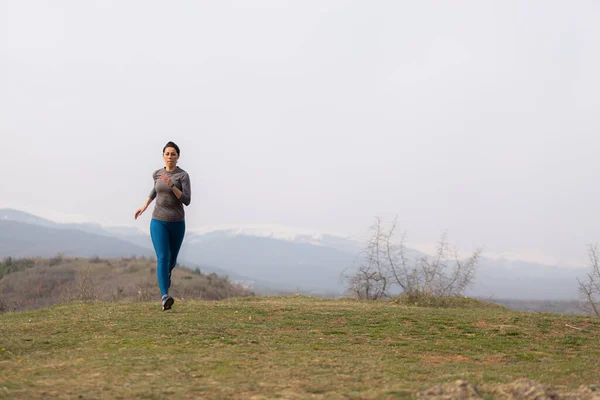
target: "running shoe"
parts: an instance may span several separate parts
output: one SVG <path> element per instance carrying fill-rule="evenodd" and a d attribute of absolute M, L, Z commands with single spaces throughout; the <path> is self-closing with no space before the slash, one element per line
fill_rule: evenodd
<path fill-rule="evenodd" d="M 171 308 L 174 303 L 174 299 L 171 297 L 167 295 L 163 295 L 162 298 L 162 309 L 163 311 L 171 309 Z"/>

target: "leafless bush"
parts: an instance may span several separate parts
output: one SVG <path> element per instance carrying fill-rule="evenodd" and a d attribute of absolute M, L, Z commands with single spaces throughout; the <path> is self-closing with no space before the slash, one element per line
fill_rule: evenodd
<path fill-rule="evenodd" d="M 120 301 L 124 293 L 124 287 L 122 286 L 117 286 L 114 291 L 112 295 L 112 301 L 118 302 L 119 301 Z"/>
<path fill-rule="evenodd" d="M 97 284 L 92 276 L 92 272 L 91 267 L 78 270 L 76 284 L 75 299 L 81 301 L 94 301 L 98 300 L 99 292 Z"/>
<path fill-rule="evenodd" d="M 26 306 L 27 306 L 26 302 L 25 302 L 20 299 L 16 298 L 12 298 L 4 293 L 4 289 L 0 288 L 0 314 L 7 312 L 16 311 L 21 309 Z"/>
<path fill-rule="evenodd" d="M 394 240 L 397 224 L 396 220 L 392 221 L 389 228 L 385 230 L 381 218 L 376 218 L 375 223 L 371 228 L 372 234 L 365 250 L 362 254 L 357 271 L 353 274 L 345 273 L 344 278 L 348 289 L 356 298 L 374 300 L 391 297 L 394 288 L 398 288 L 403 295 L 411 298 L 418 299 L 424 296 L 443 297 L 461 295 L 467 286 L 474 281 L 477 265 L 482 249 L 478 248 L 467 260 L 461 260 L 456 250 L 451 248 L 448 243 L 446 234 L 442 235 L 437 247 L 435 255 L 430 257 L 420 255 L 411 260 L 405 245 L 405 234 L 397 244 Z"/>
<path fill-rule="evenodd" d="M 377 300 L 388 296 L 387 290 L 387 278 L 369 264 L 364 264 L 359 266 L 358 270 L 355 274 L 346 276 L 347 290 L 358 299 L 371 300 Z"/>
<path fill-rule="evenodd" d="M 54 266 L 62 263 L 64 259 L 64 256 L 62 252 L 59 252 L 57 255 L 49 259 L 49 263 L 48 261 L 49 266 Z"/>
<path fill-rule="evenodd" d="M 136 286 L 138 290 L 137 293 L 136 300 L 141 302 L 150 301 L 159 297 L 157 286 L 155 281 L 150 279 L 146 279 Z"/>
<path fill-rule="evenodd" d="M 138 264 L 131 264 L 133 265 L 129 265 L 125 270 L 126 272 L 131 274 L 134 273 L 138 272 L 140 269 L 140 265 Z"/>
<path fill-rule="evenodd" d="M 587 275 L 587 279 L 583 281 L 578 279 L 580 293 L 584 303 L 582 305 L 585 311 L 596 316 L 600 316 L 600 271 L 598 247 L 598 244 L 590 244 L 588 247 L 588 254 L 591 270 Z"/>

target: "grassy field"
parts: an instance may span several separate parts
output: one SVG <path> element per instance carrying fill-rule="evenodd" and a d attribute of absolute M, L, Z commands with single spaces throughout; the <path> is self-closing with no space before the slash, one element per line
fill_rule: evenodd
<path fill-rule="evenodd" d="M 33 311 L 0 314 L 0 398 L 12 399 L 63 398 L 155 399 L 172 398 L 249 399 L 389 399 L 413 397 L 417 392 L 437 384 L 464 379 L 484 389 L 526 377 L 559 390 L 575 389 L 580 385 L 598 383 L 600 366 L 600 320 L 586 317 L 528 313 L 508 310 L 498 306 L 446 309 L 411 307 L 391 303 L 317 299 L 296 296 L 229 299 L 215 302 L 193 300 L 176 302 L 173 311 L 161 312 L 158 303 L 70 303 Z"/>

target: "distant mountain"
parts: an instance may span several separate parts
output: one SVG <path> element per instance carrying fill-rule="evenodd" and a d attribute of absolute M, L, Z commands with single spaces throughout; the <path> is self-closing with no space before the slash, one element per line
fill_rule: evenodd
<path fill-rule="evenodd" d="M 584 278 L 588 271 L 584 268 L 565 268 L 515 260 L 496 260 L 488 258 L 482 258 L 476 276 L 475 284 L 466 291 L 467 295 L 490 299 L 517 299 L 540 300 L 569 300 L 578 299 L 579 295 L 577 278 Z"/>
<path fill-rule="evenodd" d="M 144 232 L 140 229 L 132 227 L 124 226 L 118 226 L 114 227 L 105 227 L 104 229 L 111 234 L 117 236 L 122 236 L 126 237 L 131 236 L 143 235 L 147 237 Z"/>
<path fill-rule="evenodd" d="M 59 229 L 73 229 L 89 233 L 106 236 L 112 236 L 112 233 L 103 228 L 100 224 L 94 223 L 57 223 L 22 211 L 11 209 L 0 209 L 0 221 L 4 220 L 13 221 Z"/>
<path fill-rule="evenodd" d="M 138 246 L 144 247 L 150 249 L 154 251 L 151 239 L 149 235 L 141 230 L 136 228 L 128 227 L 106 227 L 105 230 L 110 234 L 115 237 L 120 239 L 134 244 Z"/>
<path fill-rule="evenodd" d="M 271 283 L 283 289 L 320 290 L 342 293 L 344 287 L 340 279 L 341 272 L 352 265 L 356 255 L 352 252 L 346 252 L 328 246 L 264 237 L 249 236 L 244 234 L 232 235 L 227 232 L 220 231 L 199 235 L 192 235 L 185 241 L 182 251 L 185 257 L 200 263 L 220 266 L 225 269 Z"/>
<path fill-rule="evenodd" d="M 0 257 L 10 256 L 15 257 L 51 257 L 62 251 L 65 255 L 77 257 L 88 257 L 99 256 L 103 257 L 138 256 L 152 256 L 153 252 L 149 249 L 132 244 L 116 238 L 89 233 L 81 230 L 64 228 L 59 229 L 42 225 L 5 220 L 0 220 Z"/>
<path fill-rule="evenodd" d="M 360 244 L 355 240 L 347 237 L 337 236 L 329 234 L 323 234 L 278 226 L 262 225 L 246 226 L 234 228 L 224 228 L 214 229 L 207 232 L 189 231 L 187 237 L 191 240 L 201 240 L 201 238 L 213 238 L 217 236 L 223 238 L 241 236 L 266 238 L 298 243 L 329 247 L 346 252 L 355 253 L 360 251 Z"/>
<path fill-rule="evenodd" d="M 17 210 L 13 209 L 0 209 L 0 221 L 4 220 L 13 221 L 44 226 L 49 227 L 53 227 L 58 224 L 49 220 L 36 216 L 32 214 Z"/>
<path fill-rule="evenodd" d="M 203 271 L 229 275 L 231 279 L 241 281 L 255 288 L 268 288 L 272 290 L 301 291 L 305 292 L 314 291 L 331 295 L 342 294 L 345 288 L 340 276 L 344 270 L 354 268 L 362 245 L 350 239 L 335 236 L 262 230 L 226 229 L 203 233 L 188 231 L 180 253 L 180 263 L 193 267 L 200 265 Z M 149 235 L 135 228 L 121 227 L 105 227 L 95 224 L 60 224 L 15 210 L 0 210 L 0 255 L 25 256 L 30 255 L 51 256 L 60 251 L 70 255 L 109 257 L 139 255 L 155 255 Z M 493 299 L 567 300 L 578 298 L 577 277 L 585 277 L 586 269 L 570 269 L 521 261 L 497 260 L 481 257 L 475 283 L 466 293 L 471 296 Z M 408 250 L 413 257 L 419 253 L 415 250 Z M 10 226 L 9 222 L 21 224 Z"/>

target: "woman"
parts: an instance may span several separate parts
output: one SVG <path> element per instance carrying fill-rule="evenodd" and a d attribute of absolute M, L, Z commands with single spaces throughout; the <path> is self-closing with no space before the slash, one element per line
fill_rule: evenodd
<path fill-rule="evenodd" d="M 183 205 L 189 206 L 191 199 L 191 185 L 189 175 L 177 165 L 180 154 L 180 148 L 173 142 L 168 142 L 163 149 L 163 156 L 165 167 L 153 172 L 154 187 L 144 205 L 134 213 L 136 220 L 146 209 L 151 202 L 156 198 L 156 204 L 152 216 L 150 227 L 151 238 L 157 255 L 157 271 L 158 283 L 162 297 L 162 310 L 170 310 L 175 300 L 167 294 L 171 284 L 171 273 L 177 262 L 177 258 L 185 233 L 185 217 Z"/>

